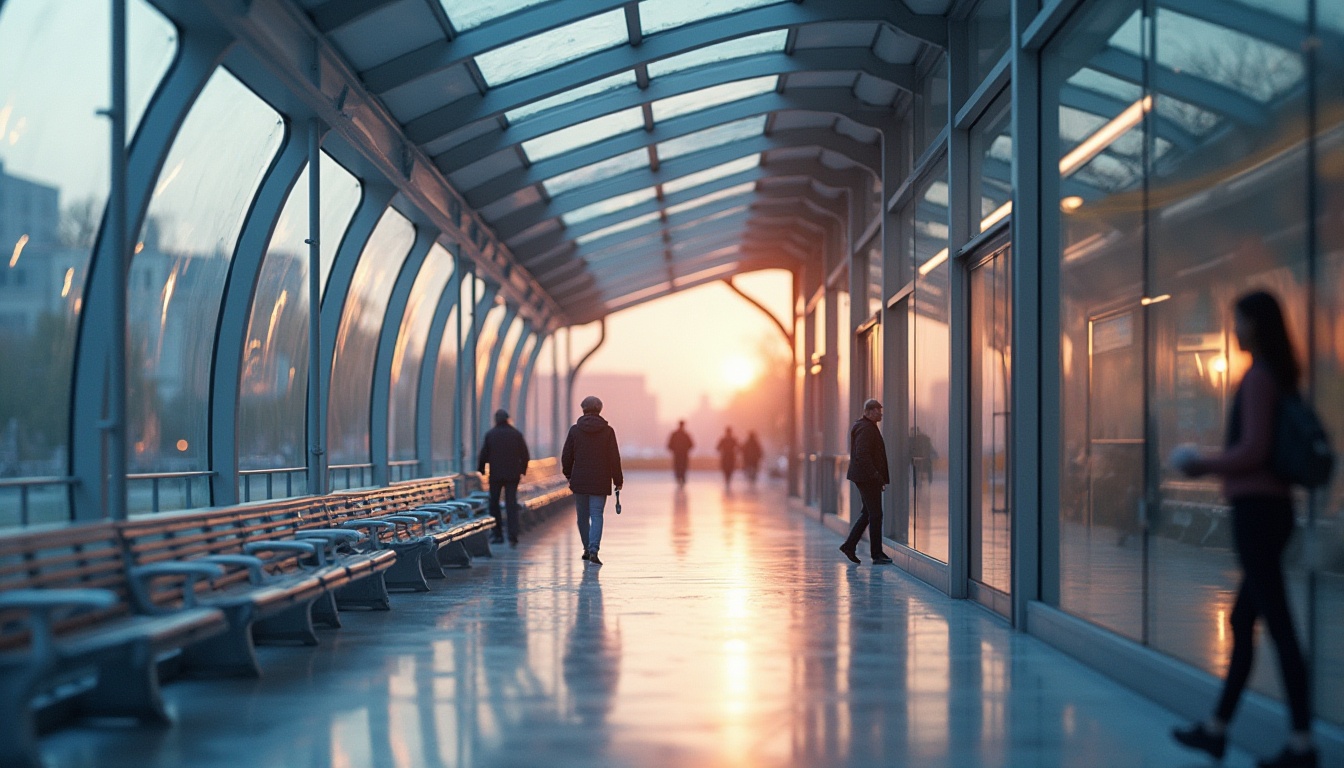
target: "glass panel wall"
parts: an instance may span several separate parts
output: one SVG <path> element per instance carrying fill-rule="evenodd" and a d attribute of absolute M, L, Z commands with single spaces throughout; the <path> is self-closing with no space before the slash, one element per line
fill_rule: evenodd
<path fill-rule="evenodd" d="M 417 401 L 421 366 L 433 317 L 454 270 L 454 259 L 445 248 L 436 243 L 432 247 L 416 278 L 403 315 L 392 361 L 389 409 L 389 457 L 394 461 L 416 459 Z"/>
<path fill-rule="evenodd" d="M 490 382 L 492 410 L 503 408 L 516 415 L 517 409 L 510 404 L 505 403 L 503 399 L 506 388 L 506 379 L 509 373 L 509 367 L 523 331 L 524 321 L 520 316 L 515 318 L 503 335 L 503 343 L 496 369 L 495 381 Z M 493 425 L 493 412 L 490 416 L 490 424 Z"/>
<path fill-rule="evenodd" d="M 970 77 L 969 87 L 972 91 L 981 83 L 1008 50 L 1010 43 L 1010 22 L 1011 0 L 982 0 L 968 20 L 968 34 L 971 52 L 969 71 Z"/>
<path fill-rule="evenodd" d="M 912 547 L 943 562 L 948 559 L 949 496 L 947 462 L 950 437 L 950 326 L 951 314 L 950 295 L 948 166 L 945 159 L 935 162 L 935 170 L 923 181 L 914 204 L 913 251 L 916 277 L 911 316 L 910 417 L 907 449 L 913 529 Z"/>
<path fill-rule="evenodd" d="M 1001 247 L 986 261 L 974 266 L 969 273 L 970 397 L 969 514 L 969 578 L 1005 593 L 1011 591 L 1011 465 L 1009 451 L 1011 361 L 1011 270 L 1007 247 Z"/>
<path fill-rule="evenodd" d="M 41 0 L 11 0 L 0 4 L 0 200 L 0 359 L 6 362 L 0 369 L 0 478 L 66 476 L 73 353 L 89 260 L 108 194 L 109 123 L 96 112 L 108 105 L 110 5 L 99 0 L 52 3 Z M 136 0 L 128 4 L 128 132 L 133 133 L 150 98 L 177 51 L 177 30 L 146 2 Z M 63 486 L 37 486 L 30 489 L 26 522 L 37 523 L 66 519 L 70 515 Z M 0 527 L 24 522 L 18 489 L 0 489 Z"/>
<path fill-rule="evenodd" d="M 990 106 L 986 112 L 974 125 L 970 133 L 970 180 L 969 198 L 972 202 L 968 231 L 973 235 L 985 231 L 1006 218 L 1012 211 L 1011 169 L 1013 146 L 1010 128 L 1011 106 L 1008 93 L 1004 91 Z"/>
<path fill-rule="evenodd" d="M 129 469 L 130 473 L 208 470 L 210 376 L 219 306 L 237 239 L 252 200 L 287 132 L 281 116 L 221 67 L 212 75 L 187 117 L 165 161 L 136 243 L 128 274 L 128 354 L 133 363 L 127 366 Z M 149 485 L 131 484 L 129 508 L 141 512 L 151 506 Z M 161 508 L 176 508 L 188 503 L 185 498 L 161 498 Z M 196 497 L 201 504 L 209 500 L 203 494 Z"/>
<path fill-rule="evenodd" d="M 459 353 L 459 338 L 458 333 L 459 313 L 463 318 L 463 334 L 469 327 L 471 312 L 471 290 L 472 280 L 465 273 L 461 279 L 461 289 L 458 298 L 448 316 L 441 338 L 434 381 L 433 414 L 431 421 L 433 453 L 433 474 L 438 475 L 453 471 L 457 455 L 454 440 L 454 424 L 457 418 L 456 400 Z M 456 265 L 460 269 L 466 266 L 459 260 Z M 453 290 L 451 282 L 447 290 Z"/>
<path fill-rule="evenodd" d="M 940 53 L 929 69 L 920 79 L 918 99 L 916 109 L 916 137 L 913 154 L 916 159 L 932 145 L 948 122 L 949 116 L 949 102 L 947 60 L 946 55 Z"/>
<path fill-rule="evenodd" d="M 372 376 L 380 332 L 393 285 L 415 238 L 415 228 L 409 220 L 392 208 L 387 208 L 362 251 L 352 280 L 335 341 L 328 410 L 328 448 L 330 465 L 367 464 L 371 459 L 369 439 Z"/>

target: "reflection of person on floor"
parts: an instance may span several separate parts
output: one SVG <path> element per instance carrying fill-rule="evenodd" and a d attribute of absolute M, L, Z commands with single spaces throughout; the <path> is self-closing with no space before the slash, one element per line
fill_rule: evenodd
<path fill-rule="evenodd" d="M 1312 714 L 1308 670 L 1296 636 L 1286 594 L 1282 557 L 1295 523 L 1291 488 L 1271 467 L 1278 406 L 1283 397 L 1297 392 L 1300 371 L 1277 299 L 1262 291 L 1241 296 L 1234 308 L 1235 331 L 1240 348 L 1251 354 L 1252 364 L 1243 377 L 1233 401 L 1223 452 L 1202 456 L 1191 446 L 1182 446 L 1173 454 L 1171 463 L 1187 476 L 1220 475 L 1224 494 L 1232 508 L 1233 537 L 1243 576 L 1230 620 L 1233 646 L 1222 693 L 1212 718 L 1172 733 L 1183 744 L 1221 758 L 1226 746 L 1226 728 L 1234 714 L 1253 666 L 1255 625 L 1262 617 L 1275 647 L 1293 728 L 1284 750 L 1273 760 L 1260 762 L 1260 766 L 1317 766 L 1318 760 L 1311 733 Z"/>
<path fill-rule="evenodd" d="M 858 488 L 862 503 L 862 509 L 840 550 L 852 562 L 859 563 L 855 548 L 867 527 L 870 539 L 872 564 L 889 564 L 893 561 L 886 556 L 882 546 L 882 491 L 891 482 L 884 440 L 877 425 L 882 418 L 883 408 L 880 402 L 874 399 L 865 401 L 863 415 L 851 426 L 849 436 L 850 462 L 846 477 Z"/>
<path fill-rule="evenodd" d="M 604 721 L 611 708 L 620 673 L 620 630 L 612 631 L 606 627 L 602 593 L 597 569 L 584 569 L 579 589 L 574 622 L 569 634 L 563 659 L 563 676 L 569 692 L 574 714 L 585 725 L 599 724 Z"/>
<path fill-rule="evenodd" d="M 689 434 L 685 429 L 685 421 L 678 421 L 678 428 L 669 437 L 667 448 L 672 452 L 673 460 L 674 475 L 678 484 L 682 486 L 686 483 L 690 452 L 694 446 L 694 442 Z"/>
<path fill-rule="evenodd" d="M 624 483 L 617 437 L 609 423 L 599 415 L 603 405 L 601 399 L 589 395 L 580 403 L 583 414 L 569 430 L 561 455 L 562 470 L 569 483 L 576 505 L 577 523 L 584 552 L 582 559 L 597 565 L 602 565 L 598 555 L 603 529 L 603 515 L 606 500 L 614 488 L 619 493 Z"/>
<path fill-rule="evenodd" d="M 909 449 L 912 467 L 912 480 L 917 486 L 922 478 L 927 484 L 932 482 L 932 469 L 935 453 L 931 438 L 917 426 L 912 427 L 909 436 Z"/>
<path fill-rule="evenodd" d="M 675 552 L 679 560 L 683 558 L 687 552 L 690 539 L 689 508 L 687 492 L 684 487 L 677 487 L 674 492 L 672 518 L 672 541 Z"/>
<path fill-rule="evenodd" d="M 725 487 L 730 487 L 732 474 L 736 468 L 738 445 L 737 439 L 733 436 L 731 427 L 726 427 L 725 432 L 716 445 L 716 449 L 720 456 L 720 466 L 724 475 Z"/>
<path fill-rule="evenodd" d="M 521 531 L 517 495 L 520 479 L 526 472 L 530 458 L 525 439 L 521 432 L 509 423 L 509 414 L 505 409 L 498 409 L 495 414 L 495 426 L 486 433 L 479 455 L 477 472 L 484 473 L 489 464 L 489 507 L 496 523 L 492 540 L 496 543 L 502 543 L 506 519 L 501 515 L 500 497 L 503 493 L 507 515 L 507 534 L 510 545 L 516 545 Z"/>
<path fill-rule="evenodd" d="M 741 453 L 744 472 L 751 484 L 755 485 L 759 471 L 763 453 L 762 447 L 754 431 L 749 431 L 748 435 L 741 447 Z"/>

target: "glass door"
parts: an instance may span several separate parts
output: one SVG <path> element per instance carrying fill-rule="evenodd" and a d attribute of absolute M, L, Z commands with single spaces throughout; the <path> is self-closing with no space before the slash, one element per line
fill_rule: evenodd
<path fill-rule="evenodd" d="M 1011 245 L 999 240 L 974 257 L 969 275 L 970 411 L 968 532 L 970 596 L 1006 616 L 1011 612 L 1011 527 L 1010 386 L 1012 361 L 1010 275 Z"/>

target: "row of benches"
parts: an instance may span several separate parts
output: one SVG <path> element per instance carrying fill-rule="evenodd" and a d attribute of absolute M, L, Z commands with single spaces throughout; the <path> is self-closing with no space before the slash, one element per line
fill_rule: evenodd
<path fill-rule="evenodd" d="M 110 522 L 47 527 L 0 538 L 0 766 L 39 766 L 36 731 L 75 716 L 132 718 L 144 723 L 168 723 L 159 689 L 160 673 L 177 672 L 219 676 L 260 676 L 254 644 L 317 644 L 316 624 L 339 628 L 341 609 L 390 609 L 389 590 L 429 591 L 428 580 L 445 578 L 445 568 L 470 567 L 473 557 L 490 556 L 489 535 L 496 522 L 486 511 L 486 497 L 473 477 L 458 483 L 442 478 L 362 490 Z M 552 459 L 535 462 L 520 493 L 526 523 L 550 512 L 568 493 Z"/>

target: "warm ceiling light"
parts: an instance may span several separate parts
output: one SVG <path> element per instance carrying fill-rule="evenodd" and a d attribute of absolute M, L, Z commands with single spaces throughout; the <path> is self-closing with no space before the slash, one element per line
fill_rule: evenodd
<path fill-rule="evenodd" d="M 1123 111 L 1115 118 L 1100 128 L 1061 159 L 1060 164 L 1060 172 L 1062 176 L 1068 176 L 1102 152 L 1117 139 L 1142 121 L 1144 114 L 1151 111 L 1153 104 L 1153 97 L 1148 95 L 1135 102 Z"/>
<path fill-rule="evenodd" d="M 1143 297 L 1140 302 L 1143 306 L 1147 306 L 1165 301 L 1171 298 L 1171 294 L 1164 294 L 1154 297 Z"/>
<path fill-rule="evenodd" d="M 1061 209 L 1067 212 L 1075 211 L 1083 205 L 1084 201 L 1082 197 L 1075 195 L 1062 198 L 1060 202 Z"/>

